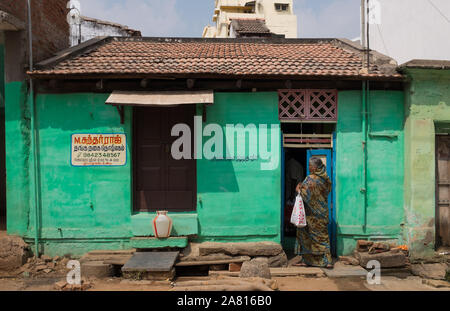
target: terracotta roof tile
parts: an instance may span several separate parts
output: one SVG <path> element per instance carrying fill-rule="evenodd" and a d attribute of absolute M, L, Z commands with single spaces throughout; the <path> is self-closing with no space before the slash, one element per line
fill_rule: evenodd
<path fill-rule="evenodd" d="M 253 34 L 270 34 L 270 30 L 269 29 L 266 25 L 265 20 L 261 19 L 232 19 L 231 22 L 234 28 L 237 33 L 242 35 Z"/>
<path fill-rule="evenodd" d="M 386 73 L 376 65 L 372 65 L 368 74 L 360 73 L 362 66 L 362 54 L 355 50 L 343 48 L 336 44 L 335 40 L 257 40 L 251 41 L 235 40 L 223 40 L 149 39 L 134 39 L 106 38 L 95 47 L 85 47 L 81 51 L 41 63 L 36 70 L 29 74 L 38 77 L 65 75 L 165 75 L 174 76 L 178 75 L 251 76 L 308 76 L 385 77 L 398 78 L 402 76 L 396 72 Z"/>

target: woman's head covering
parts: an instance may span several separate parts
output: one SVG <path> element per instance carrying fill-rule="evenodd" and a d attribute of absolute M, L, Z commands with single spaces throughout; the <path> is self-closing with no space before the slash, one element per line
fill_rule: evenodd
<path fill-rule="evenodd" d="M 325 166 L 322 161 L 322 160 L 316 157 L 312 157 L 311 159 L 310 157 L 310 164 L 311 164 L 319 170 L 320 170 Z"/>

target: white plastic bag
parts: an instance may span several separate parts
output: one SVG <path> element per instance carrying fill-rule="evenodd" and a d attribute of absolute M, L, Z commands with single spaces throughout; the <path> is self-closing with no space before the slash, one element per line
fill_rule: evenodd
<path fill-rule="evenodd" d="M 298 228 L 303 228 L 307 226 L 306 219 L 304 204 L 303 200 L 300 194 L 298 194 L 296 198 L 295 204 L 293 210 L 291 217 L 291 223 L 297 227 Z"/>

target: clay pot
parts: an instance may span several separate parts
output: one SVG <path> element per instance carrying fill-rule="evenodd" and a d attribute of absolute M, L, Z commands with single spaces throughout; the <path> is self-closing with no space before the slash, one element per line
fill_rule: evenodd
<path fill-rule="evenodd" d="M 168 211 L 157 211 L 157 215 L 153 220 L 153 229 L 154 233 L 157 238 L 166 238 L 170 237 L 173 222 L 171 218 L 167 215 Z"/>

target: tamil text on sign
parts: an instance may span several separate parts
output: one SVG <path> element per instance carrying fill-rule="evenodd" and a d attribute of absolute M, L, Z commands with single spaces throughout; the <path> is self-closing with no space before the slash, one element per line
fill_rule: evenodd
<path fill-rule="evenodd" d="M 122 166 L 126 165 L 127 159 L 126 134 L 74 134 L 72 137 L 71 164 L 74 166 Z"/>

